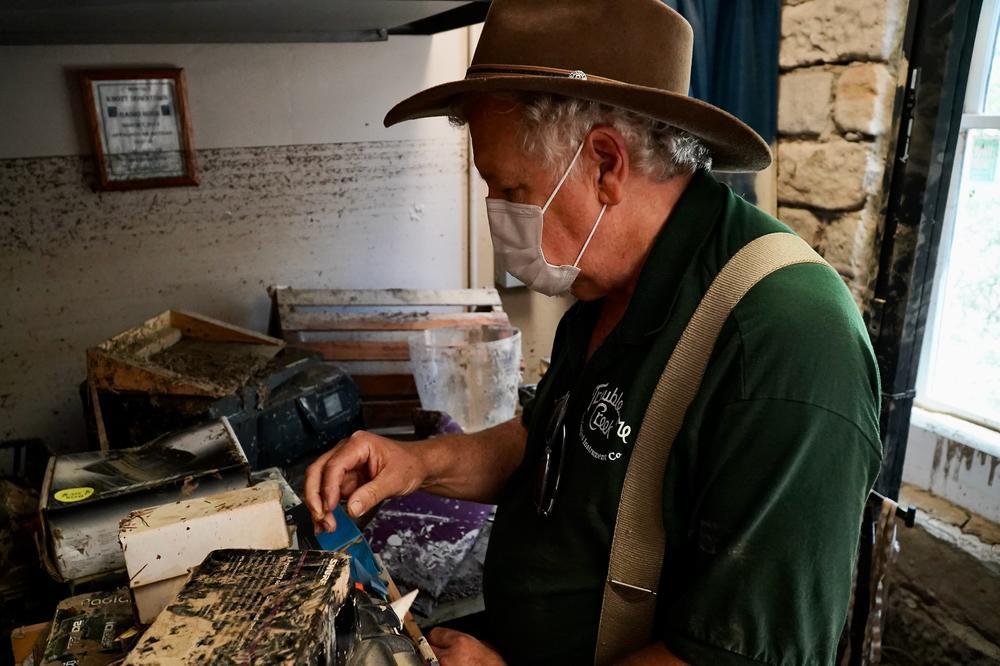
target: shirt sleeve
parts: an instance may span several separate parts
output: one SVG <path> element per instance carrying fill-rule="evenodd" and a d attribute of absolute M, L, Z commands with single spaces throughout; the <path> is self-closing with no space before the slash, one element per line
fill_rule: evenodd
<path fill-rule="evenodd" d="M 660 637 L 675 654 L 693 664 L 832 664 L 846 618 L 864 503 L 877 473 L 881 456 L 879 442 L 844 417 L 812 404 L 780 399 L 741 399 L 722 407 L 713 432 L 698 435 L 697 464 L 689 461 L 668 467 L 668 474 L 689 474 L 694 479 L 667 484 L 677 491 L 663 500 L 684 507 L 684 528 L 668 529 L 668 543 L 661 586 L 657 622 Z"/>

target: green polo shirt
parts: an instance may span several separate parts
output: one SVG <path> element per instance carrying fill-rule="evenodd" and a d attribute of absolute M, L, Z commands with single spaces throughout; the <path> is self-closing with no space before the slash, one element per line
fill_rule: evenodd
<path fill-rule="evenodd" d="M 879 384 L 876 362 L 858 308 L 840 277 L 826 265 L 789 266 L 763 279 L 738 304 L 724 326 L 700 388 L 673 447 L 664 478 L 664 518 L 667 548 L 658 599 L 656 635 L 678 656 L 694 664 L 831 664 L 846 616 L 864 501 L 880 469 Z M 746 243 L 769 232 L 793 232 L 703 172 L 695 176 L 656 239 L 623 319 L 588 361 L 585 352 L 602 303 L 577 302 L 562 318 L 555 336 L 552 363 L 523 417 L 529 431 L 525 459 L 501 494 L 484 574 L 489 638 L 511 664 L 592 664 L 603 588 L 618 503 L 630 453 L 656 383 L 685 325 L 717 272 Z M 565 458 L 554 513 L 548 519 L 537 516 L 533 488 L 554 402 L 567 393 Z"/>

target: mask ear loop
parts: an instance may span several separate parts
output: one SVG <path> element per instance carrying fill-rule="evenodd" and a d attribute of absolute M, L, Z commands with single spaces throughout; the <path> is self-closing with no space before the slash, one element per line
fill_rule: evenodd
<path fill-rule="evenodd" d="M 551 194 L 542 208 L 543 215 L 559 191 L 571 172 L 574 165 L 580 155 L 585 144 L 585 139 L 581 141 L 581 142 L 579 147 L 569 165 Z"/>
<path fill-rule="evenodd" d="M 580 261 L 588 246 L 593 238 L 607 208 L 607 204 L 604 204 L 600 213 L 592 228 L 588 237 L 573 264 L 574 268 L 578 267 Z"/>

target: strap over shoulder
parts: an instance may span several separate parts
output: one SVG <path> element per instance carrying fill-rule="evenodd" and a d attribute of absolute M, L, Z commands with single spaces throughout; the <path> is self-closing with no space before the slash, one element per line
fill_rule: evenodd
<path fill-rule="evenodd" d="M 786 266 L 805 263 L 827 264 L 805 241 L 793 234 L 779 232 L 761 236 L 741 248 L 718 273 L 691 318 L 667 363 L 647 407 L 628 466 L 618 510 L 602 604 L 595 661 L 598 666 L 609 664 L 650 643 L 666 543 L 663 518 L 663 479 L 671 447 L 682 425 L 686 413 L 698 390 L 721 328 L 734 307 L 750 289 L 766 276 Z"/>

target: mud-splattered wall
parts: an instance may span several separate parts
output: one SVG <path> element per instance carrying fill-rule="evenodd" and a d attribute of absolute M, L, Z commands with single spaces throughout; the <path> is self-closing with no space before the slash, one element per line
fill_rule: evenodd
<path fill-rule="evenodd" d="M 82 427 L 76 385 L 84 376 L 84 348 L 170 307 L 192 310 L 261 330 L 266 328 L 268 308 L 265 286 L 278 283 L 309 287 L 462 286 L 465 275 L 463 234 L 466 141 L 459 135 L 452 141 L 399 141 L 199 151 L 203 173 L 200 187 L 94 194 L 87 186 L 90 161 L 82 157 L 0 160 L 0 273 L 4 294 L 0 308 L 0 437 L 42 436 L 56 446 L 75 442 Z"/>
<path fill-rule="evenodd" d="M 187 309 L 263 331 L 269 314 L 265 286 L 276 283 L 307 287 L 462 287 L 467 282 L 467 143 L 464 132 L 427 120 L 394 132 L 380 129 L 387 103 L 431 83 L 462 75 L 467 41 L 461 36 L 404 39 L 375 45 L 287 45 L 96 47 L 0 48 L 0 117 L 16 117 L 29 138 L 7 130 L 0 135 L 0 185 L 0 423 L 0 438 L 40 437 L 58 451 L 77 447 L 84 438 L 77 384 L 85 377 L 84 349 L 167 308 Z M 131 62 L 164 62 L 187 68 L 201 186 L 128 192 L 92 192 L 92 162 L 74 132 L 74 80 L 64 72 L 80 65 L 122 65 Z M 307 97 L 310 79 L 317 93 Z M 23 91 L 17 103 L 9 93 Z"/>

